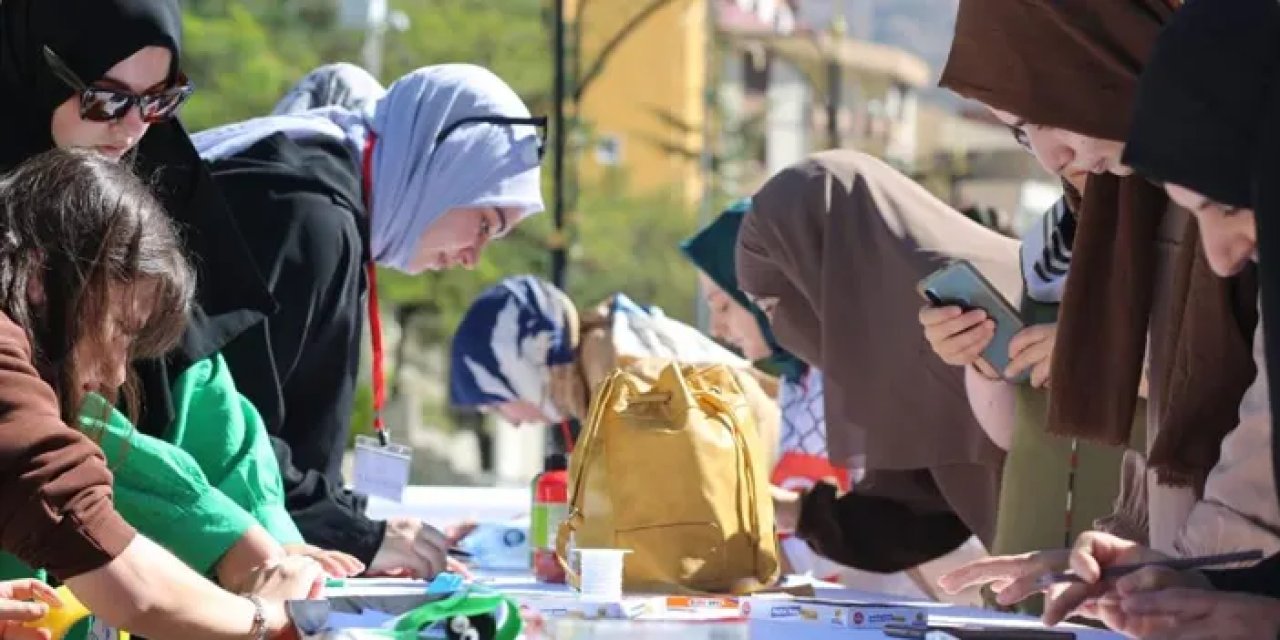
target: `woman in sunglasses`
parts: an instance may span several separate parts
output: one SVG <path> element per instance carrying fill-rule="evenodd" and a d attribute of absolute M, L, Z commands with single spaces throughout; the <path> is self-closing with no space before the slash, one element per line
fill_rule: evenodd
<path fill-rule="evenodd" d="M 294 543 L 293 551 L 322 558 L 333 573 L 358 572 L 358 561 L 306 547 L 285 508 L 280 476 L 260 415 L 239 396 L 218 351 L 225 342 L 262 318 L 271 307 L 271 298 L 252 267 L 249 252 L 225 232 L 234 228 L 185 133 L 172 117 L 191 89 L 178 70 L 180 15 L 177 2 L 169 0 L 7 0 L 0 4 L 0 112 L 7 126 L 0 140 L 0 171 L 10 170 L 29 158 L 55 147 L 89 148 L 115 161 L 131 157 L 153 181 L 170 217 L 184 232 L 187 248 L 195 254 L 201 287 L 181 341 L 166 357 L 134 363 L 144 412 L 137 423 L 138 436 L 124 447 L 112 446 L 112 433 L 102 438 L 119 480 L 137 474 L 157 485 L 182 486 L 187 493 L 168 502 L 152 500 L 133 502 L 128 495 L 118 495 L 116 505 L 134 525 L 201 573 L 215 574 L 224 585 L 241 585 L 287 553 L 281 543 Z M 33 572 L 10 556 L 0 556 L 0 577 Z M 210 270 L 238 280 L 233 288 L 206 277 Z M 210 251 L 214 234 L 220 239 L 216 251 Z"/>
<path fill-rule="evenodd" d="M 539 175 L 541 143 L 536 127 L 541 124 L 506 83 L 490 71 L 473 65 L 453 64 L 420 68 L 395 81 L 385 94 L 358 111 L 337 107 L 259 118 L 198 133 L 195 138 L 280 309 L 263 324 L 237 339 L 224 352 L 239 387 L 264 414 L 270 431 L 290 446 L 293 467 L 323 476 L 330 486 L 341 487 L 340 464 L 350 425 L 364 322 L 369 319 L 376 354 L 380 351 L 374 264 L 413 274 L 456 266 L 473 267 L 485 246 L 543 207 Z M 349 494 L 355 515 L 338 523 L 336 514 L 293 513 L 312 542 L 352 553 L 377 574 L 406 567 L 414 574 L 431 575 L 444 568 L 450 539 L 417 520 L 397 519 L 382 525 L 360 517 L 363 497 Z M 380 396 L 381 373 L 375 370 L 375 399 Z"/>

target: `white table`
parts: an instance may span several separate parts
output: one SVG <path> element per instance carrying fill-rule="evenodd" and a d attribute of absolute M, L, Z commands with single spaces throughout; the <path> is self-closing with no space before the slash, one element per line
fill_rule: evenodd
<path fill-rule="evenodd" d="M 702 623 L 688 624 L 657 622 L 593 621 L 589 623 L 573 622 L 575 640 L 614 638 L 669 637 L 685 640 L 728 640 L 733 639 L 768 640 L 815 639 L 886 638 L 880 631 L 860 631 L 795 622 L 753 620 L 746 623 Z M 912 603 L 929 608 L 931 621 L 954 624 L 977 624 L 1029 629 L 1044 629 L 1035 619 L 989 611 L 928 602 Z M 499 590 L 510 589 L 562 592 L 568 589 L 562 585 L 537 584 L 531 576 L 509 573 L 483 573 L 477 576 Z M 839 588 L 820 588 L 815 589 L 817 597 L 865 602 L 905 602 L 900 598 Z M 1063 625 L 1076 634 L 1077 640 L 1121 640 L 1123 635 L 1074 625 Z M 579 635 L 579 628 L 588 635 Z"/>
<path fill-rule="evenodd" d="M 368 512 L 371 517 L 412 516 L 439 527 L 467 519 L 495 522 L 504 522 L 528 515 L 530 490 L 526 488 L 458 487 L 413 486 L 408 488 L 402 504 L 371 497 Z M 760 640 L 885 638 L 881 632 L 851 630 L 790 622 L 753 621 L 749 623 L 673 625 L 644 622 L 594 622 L 581 629 L 574 629 L 572 636 L 575 640 L 638 639 L 669 637 L 684 640 Z M 929 603 L 920 603 L 931 608 L 930 619 L 952 623 L 975 623 L 1026 628 L 1042 628 L 1034 619 L 982 610 Z M 486 576 L 496 588 L 544 589 L 559 590 L 566 587 L 536 584 L 530 576 L 519 574 L 494 574 Z M 899 598 L 844 589 L 818 588 L 818 597 L 874 602 L 903 601 Z M 1081 627 L 1071 627 L 1078 640 L 1120 640 L 1122 635 Z"/>

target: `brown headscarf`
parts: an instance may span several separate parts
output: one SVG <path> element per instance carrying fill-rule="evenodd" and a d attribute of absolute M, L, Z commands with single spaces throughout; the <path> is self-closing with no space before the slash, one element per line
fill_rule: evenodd
<path fill-rule="evenodd" d="M 1160 31 L 1181 2 L 1171 0 L 961 0 L 953 48 L 940 84 L 1037 125 L 1055 127 L 1102 139 L 1125 140 L 1139 75 Z M 1091 176 L 1081 203 L 1070 271 L 1061 308 L 1051 378 L 1049 430 L 1057 434 L 1082 437 L 1118 445 L 1128 442 L 1147 340 L 1154 287 L 1156 235 L 1169 202 L 1160 188 L 1137 176 L 1122 178 L 1109 174 Z M 1236 282 L 1215 278 L 1204 259 L 1195 225 L 1188 225 L 1173 277 L 1173 297 L 1182 307 L 1171 311 L 1172 325 L 1153 332 L 1151 348 L 1151 397 L 1157 410 L 1157 435 L 1148 458 L 1163 483 L 1188 484 L 1202 479 L 1217 460 L 1221 438 L 1237 424 L 1238 402 L 1254 375 L 1249 343 L 1255 318 L 1253 297 Z"/>
<path fill-rule="evenodd" d="M 736 258 L 740 287 L 751 295 L 780 299 L 770 321 L 780 345 L 824 372 L 829 451 L 833 461 L 847 465 L 851 456 L 865 450 L 869 466 L 878 469 L 915 469 L 1002 460 L 1002 452 L 988 439 L 973 416 L 966 395 L 962 369 L 942 364 L 926 343 L 916 315 L 923 302 L 916 290 L 918 281 L 954 259 L 968 259 L 1010 299 L 1017 299 L 1021 284 L 1016 242 L 978 225 L 941 202 L 916 183 L 871 156 L 848 150 L 823 152 L 774 176 L 757 194 L 740 230 Z"/>

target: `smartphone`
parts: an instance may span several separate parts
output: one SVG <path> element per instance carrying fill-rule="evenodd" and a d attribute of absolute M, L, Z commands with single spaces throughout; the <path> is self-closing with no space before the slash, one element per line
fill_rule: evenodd
<path fill-rule="evenodd" d="M 1009 344 L 1013 337 L 1027 325 L 1010 302 L 967 260 L 956 260 L 921 280 L 917 288 L 921 296 L 934 306 L 958 306 L 965 310 L 982 309 L 995 324 L 995 335 L 981 355 L 997 372 L 1003 372 L 1010 362 Z M 1025 382 L 1029 380 L 1030 374 L 1028 369 L 1009 382 Z"/>
<path fill-rule="evenodd" d="M 931 624 L 927 626 L 888 625 L 884 630 L 886 637 L 925 640 L 1073 640 L 1077 637 L 1074 632 L 1052 629 L 1023 629 L 1012 627 Z"/>

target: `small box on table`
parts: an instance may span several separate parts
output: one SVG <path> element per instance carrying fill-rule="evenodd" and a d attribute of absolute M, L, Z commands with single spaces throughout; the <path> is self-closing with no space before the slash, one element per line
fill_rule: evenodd
<path fill-rule="evenodd" d="M 754 620 L 794 621 L 803 623 L 860 630 L 882 629 L 890 625 L 924 626 L 928 624 L 928 613 L 926 608 L 903 603 L 879 603 L 792 596 L 779 594 L 753 596 L 742 599 L 742 609 L 744 616 Z"/>

